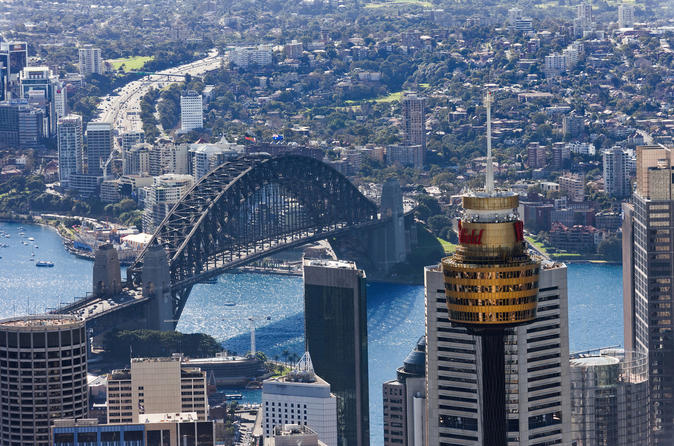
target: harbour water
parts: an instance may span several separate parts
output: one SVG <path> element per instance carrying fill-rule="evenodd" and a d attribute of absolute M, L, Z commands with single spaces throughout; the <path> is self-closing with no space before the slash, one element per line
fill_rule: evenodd
<path fill-rule="evenodd" d="M 257 348 L 272 358 L 285 359 L 289 353 L 301 355 L 303 348 L 303 323 L 302 281 L 300 277 L 243 273 L 221 275 L 215 284 L 203 284 L 194 287 L 178 327 L 182 332 L 206 332 L 222 342 L 226 349 L 242 354 L 250 349 L 249 316 L 255 319 Z M 0 242 L 9 246 L 0 250 L 0 317 L 41 312 L 91 291 L 92 263 L 75 257 L 65 251 L 57 233 L 41 226 L 0 223 L 0 230 L 10 234 L 10 238 L 1 237 Z M 395 372 L 424 330 L 424 305 L 423 286 L 382 283 L 369 283 L 368 288 L 368 317 L 371 444 L 381 446 L 383 442 L 381 383 L 395 377 Z M 622 268 L 618 265 L 590 264 L 571 264 L 568 269 L 570 351 L 584 350 L 611 345 L 622 345 Z M 36 253 L 33 259 L 54 261 L 54 268 L 36 268 L 30 252 Z M 254 401 L 260 398 L 259 391 L 245 393 L 246 400 Z M 36 241 L 27 246 L 21 243 L 31 236 Z M 24 238 L 19 235 L 19 226 L 24 228 Z"/>

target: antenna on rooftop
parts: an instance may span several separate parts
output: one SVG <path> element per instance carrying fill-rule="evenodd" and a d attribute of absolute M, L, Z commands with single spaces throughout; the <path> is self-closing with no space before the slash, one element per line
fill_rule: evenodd
<path fill-rule="evenodd" d="M 494 181 L 493 166 L 492 155 L 491 132 L 491 105 L 493 101 L 493 97 L 491 91 L 488 90 L 484 100 L 484 103 L 486 107 L 487 119 L 487 150 L 486 169 L 485 190 L 488 194 L 492 194 L 494 191 Z"/>

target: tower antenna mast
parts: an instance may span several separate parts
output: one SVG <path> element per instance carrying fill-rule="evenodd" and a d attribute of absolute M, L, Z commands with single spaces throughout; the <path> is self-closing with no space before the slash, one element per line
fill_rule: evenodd
<path fill-rule="evenodd" d="M 494 191 L 494 179 L 492 155 L 491 130 L 491 105 L 493 101 L 493 97 L 491 91 L 488 90 L 484 100 L 484 103 L 486 107 L 487 119 L 487 151 L 486 168 L 485 191 L 490 195 L 492 195 Z"/>

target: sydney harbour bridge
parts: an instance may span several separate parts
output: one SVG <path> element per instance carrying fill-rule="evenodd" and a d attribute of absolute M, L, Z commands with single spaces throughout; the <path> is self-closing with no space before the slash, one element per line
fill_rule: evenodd
<path fill-rule="evenodd" d="M 403 261 L 410 247 L 406 235 L 413 223 L 412 214 L 404 212 L 399 188 L 384 187 L 381 207 L 362 194 L 348 179 L 328 165 L 309 157 L 296 155 L 270 156 L 261 154 L 241 157 L 224 163 L 200 179 L 175 205 L 156 230 L 147 246 L 127 270 L 126 282 L 122 282 L 116 252 L 109 245 L 95 254 L 93 294 L 56 311 L 77 314 L 88 319 L 88 326 L 98 334 L 116 328 L 148 328 L 166 330 L 175 328 L 194 285 L 279 251 L 319 240 L 350 237 L 367 250 L 375 267 L 385 270 L 393 264 Z"/>

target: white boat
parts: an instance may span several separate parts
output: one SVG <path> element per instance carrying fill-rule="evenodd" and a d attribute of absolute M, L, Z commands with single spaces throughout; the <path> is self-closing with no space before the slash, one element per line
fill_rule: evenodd
<path fill-rule="evenodd" d="M 32 237 L 30 237 L 29 236 L 28 241 L 34 241 L 36 240 Z"/>

